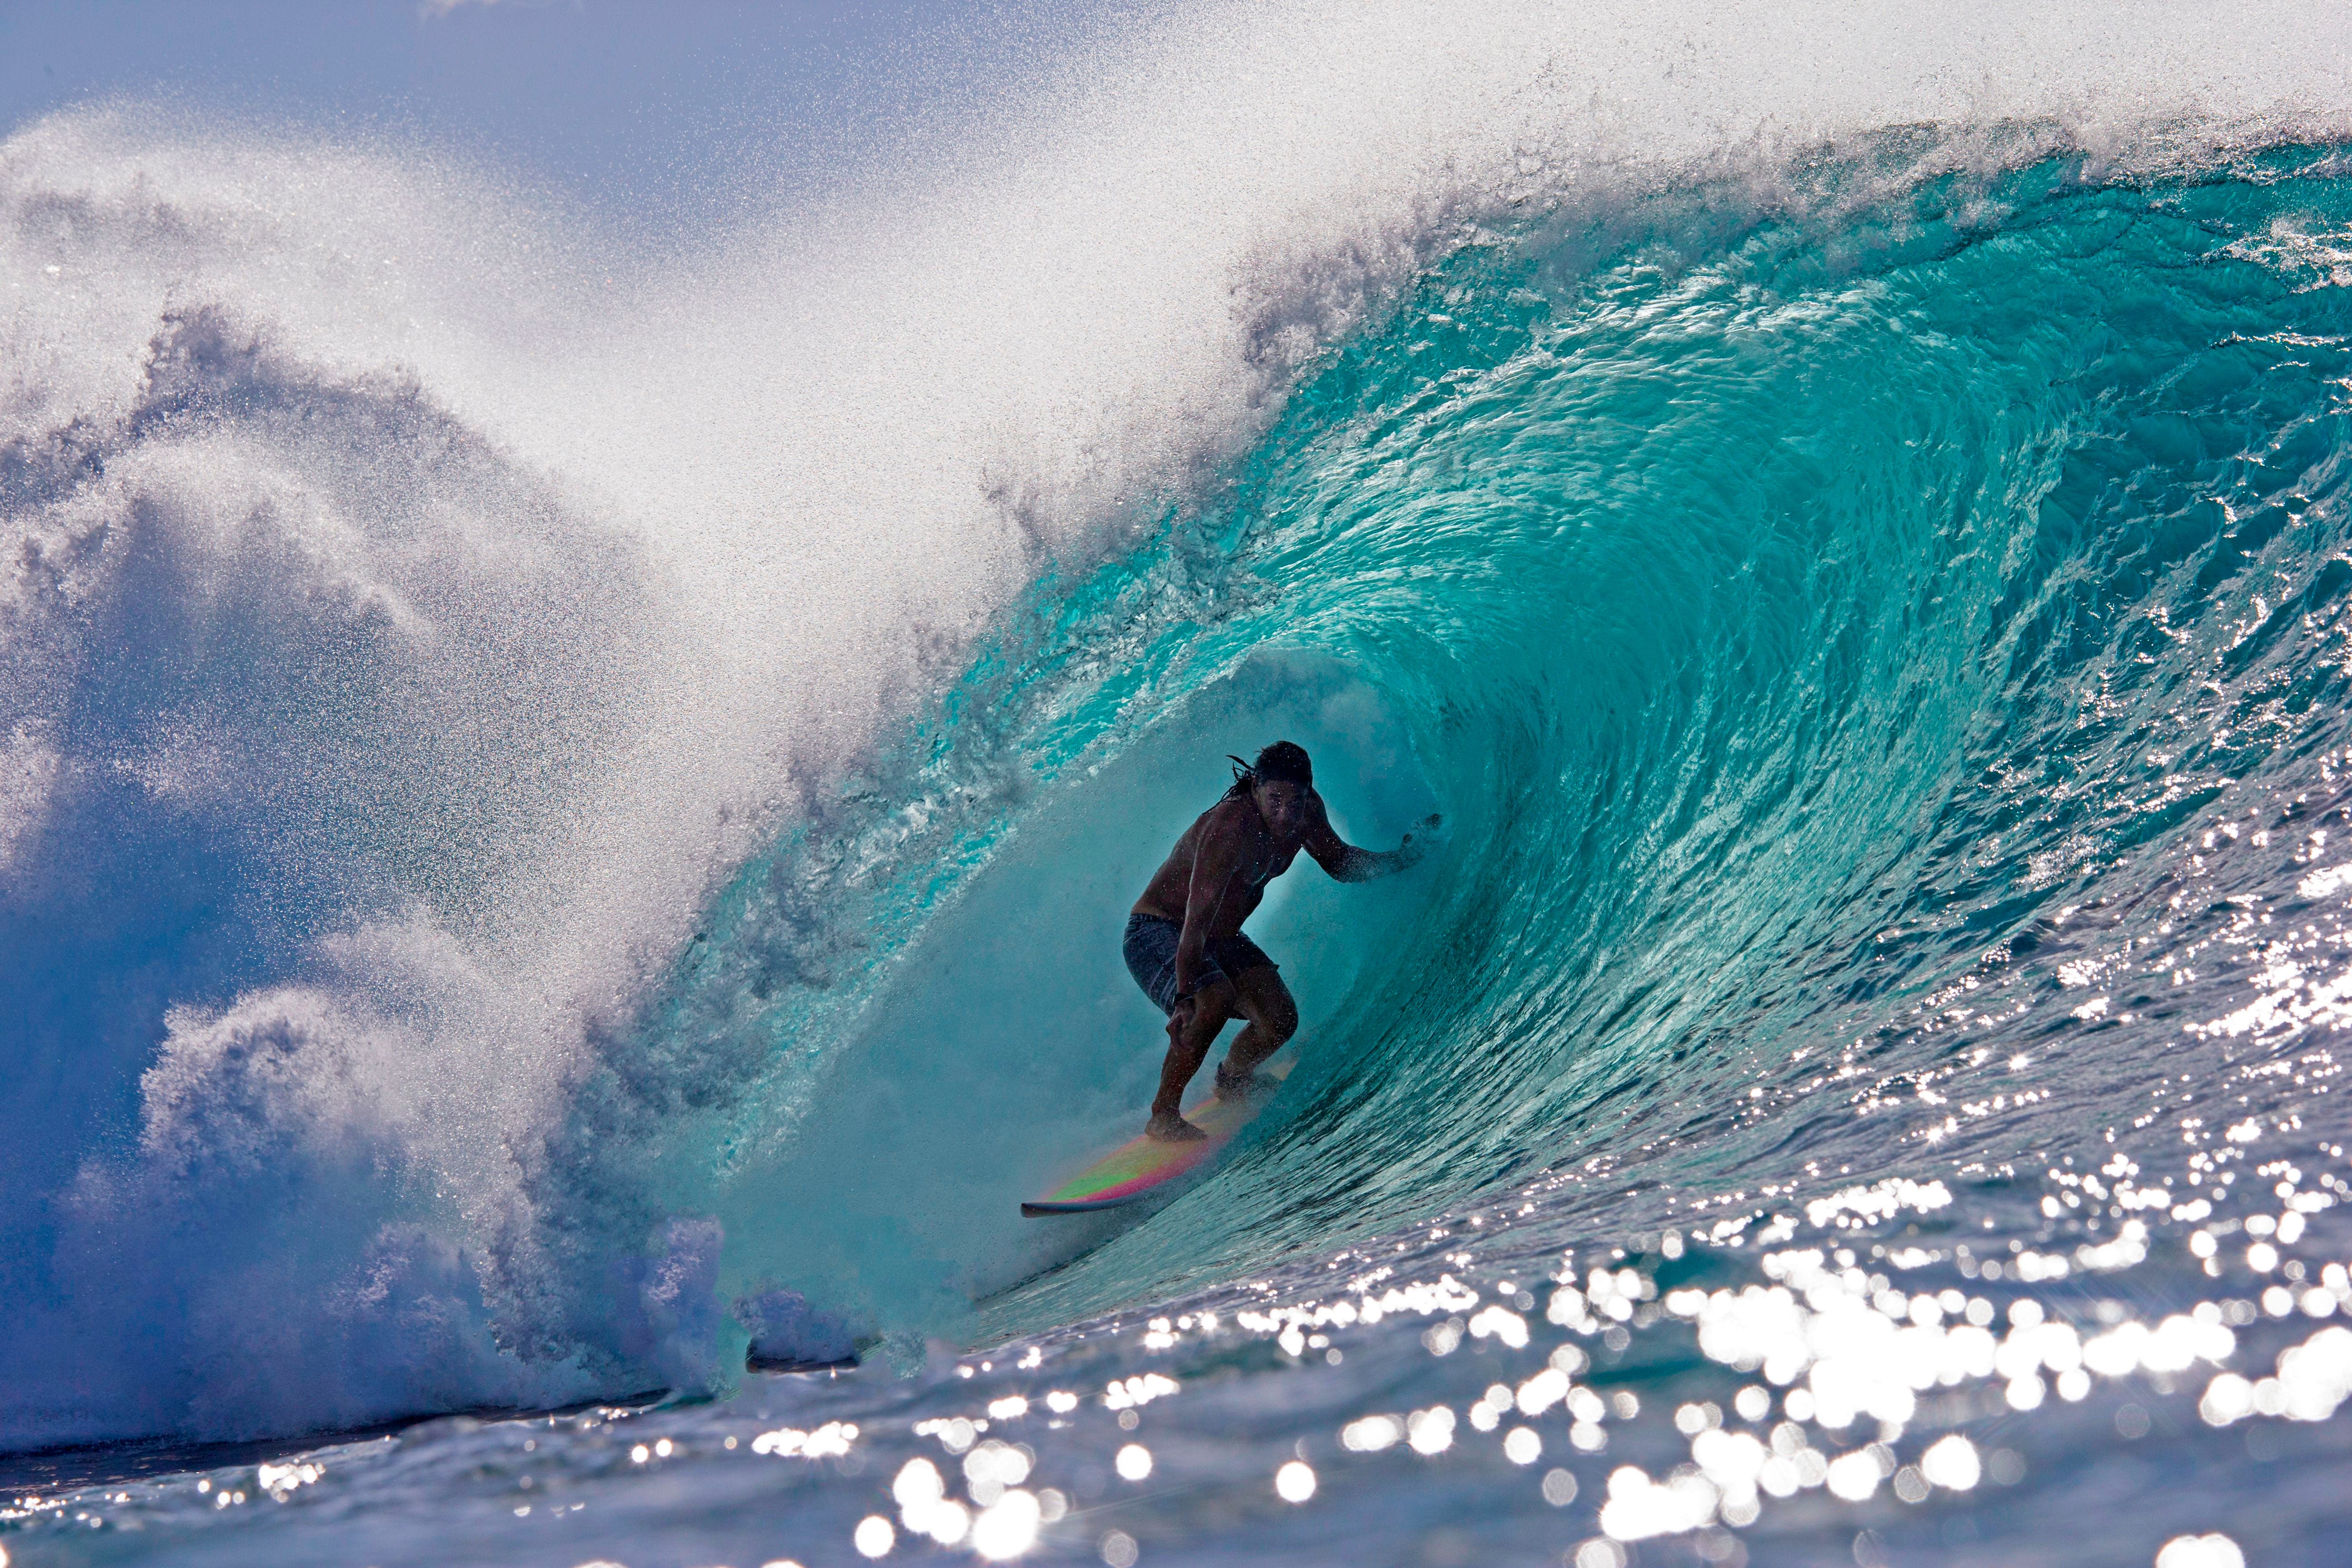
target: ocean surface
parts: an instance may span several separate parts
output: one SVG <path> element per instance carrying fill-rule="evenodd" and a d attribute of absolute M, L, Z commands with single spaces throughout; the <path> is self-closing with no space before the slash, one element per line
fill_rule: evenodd
<path fill-rule="evenodd" d="M 2343 1563 L 2352 1526 L 2352 25 L 2326 8 L 1906 26 L 1850 12 L 1271 6 L 1135 16 L 1046 53 L 1007 99 L 699 226 L 624 225 L 446 149 L 115 103 L 16 127 L 0 148 L 0 1487 L 5 1564 L 832 1565 L 879 1562 L 2263 1568 Z M 1241 752 L 1300 742 L 1344 837 L 1378 850 L 1439 812 L 1441 847 L 1405 876 L 1341 887 L 1302 862 L 1252 922 L 1301 1003 L 1296 1072 L 1226 1158 L 1167 1200 L 1092 1217 L 1024 1221 L 1016 1206 L 1141 1124 L 1163 1037 L 1117 955 L 1128 904 Z"/>

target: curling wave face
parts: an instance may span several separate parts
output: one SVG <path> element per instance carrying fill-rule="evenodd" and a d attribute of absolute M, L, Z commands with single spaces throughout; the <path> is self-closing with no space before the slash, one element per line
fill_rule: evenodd
<path fill-rule="evenodd" d="M 2085 921 L 2135 942 L 2181 846 L 2326 778 L 2338 738 L 2345 166 L 2274 102 L 2328 99 L 2323 52 L 2249 102 L 2238 55 L 2191 27 L 2109 55 L 2173 91 L 2107 116 L 2092 82 L 2040 65 L 1946 131 L 1877 131 L 1955 108 L 1892 48 L 1803 97 L 1818 17 L 1728 67 L 1723 20 L 1691 12 L 1574 56 L 1530 15 L 1353 27 L 1302 7 L 1042 68 L 1039 101 L 919 181 L 930 210 L 879 234 L 850 201 L 649 258 L 454 164 L 92 113 L 34 126 L 0 149 L 12 316 L 0 488 L 11 567 L 0 605 L 0 929 L 26 1000 L 7 1016 L 0 1289 L 24 1311 L 0 1378 L 9 1443 L 285 1432 L 443 1409 L 727 1385 L 745 1343 L 821 1360 L 876 1334 L 911 1365 L 924 1338 L 1025 1331 L 1403 1227 L 1484 1194 L 1539 1184 L 1561 1225 L 1640 1187 L 1653 1206 L 1760 1169 L 1807 1182 L 1968 1143 L 1962 1118 L 1871 1115 L 1991 1059 L 1919 1022 L 1927 1007 L 2087 1036 Z M 1349 836 L 1378 845 L 1435 807 L 1454 824 L 1445 855 L 1378 889 L 1289 888 L 1259 920 L 1310 1018 L 1281 1115 L 1216 1182 L 978 1317 L 971 1304 L 1069 1252 L 1013 1217 L 1016 1198 L 1144 1103 L 1157 1032 L 1115 963 L 1117 918 L 1232 752 L 1284 732 L 1308 744 Z M 1802 101 L 1801 155 L 1727 145 L 1693 91 L 1744 127 Z M 1287 100 L 1192 87 L 1310 54 Z M 2233 898 L 2273 898 L 2305 871 L 2226 858 Z M 1695 89 L 1658 38 L 1711 38 Z M 1600 79 L 1649 93 L 1615 116 L 1590 109 Z M 1942 42 L 1945 61 L 2010 58 L 1981 38 Z"/>
<path fill-rule="evenodd" d="M 1278 1127 L 1225 1180 L 994 1311 L 998 1330 L 1028 1330 L 1370 1236 L 1524 1182 L 1607 1225 L 1711 1185 L 1898 1173 L 1921 1151 L 1984 1177 L 1969 1117 L 2056 1137 L 2004 1081 L 2074 1036 L 2196 1010 L 2090 994 L 2134 946 L 2237 945 L 2235 968 L 2183 963 L 2164 987 L 2242 984 L 2267 899 L 2304 900 L 2324 836 L 2221 874 L 2184 843 L 2274 842 L 2281 801 L 2318 821 L 2341 747 L 2345 164 L 2336 151 L 2285 148 L 2190 176 L 2110 182 L 2059 157 L 1992 177 L 1928 174 L 1855 207 L 1844 186 L 1937 148 L 1894 142 L 1825 174 L 1805 207 L 1738 221 L 1725 194 L 1685 190 L 1595 230 L 1581 214 L 1458 256 L 1304 392 L 1201 536 L 1217 536 L 1215 613 L 1138 635 L 1129 604 L 1102 614 L 1151 683 L 1037 726 L 1040 755 L 1098 726 L 1066 805 L 1038 808 L 1045 846 L 1000 854 L 964 912 L 941 916 L 877 1026 L 953 1087 L 892 1097 L 881 1123 L 988 1149 L 970 1169 L 931 1154 L 911 1179 L 973 1194 L 921 1204 L 883 1174 L 893 1210 L 940 1215 L 927 1267 L 1014 1251 L 985 1172 L 1024 1168 L 1025 1131 L 1073 1100 L 1139 1104 L 1148 1048 L 1103 1063 L 1087 1037 L 1150 1040 L 1150 1016 L 1108 975 L 1040 984 L 1024 952 L 1105 952 L 1151 839 L 1120 852 L 1098 825 L 1185 819 L 1115 775 L 1189 770 L 1197 793 L 1227 739 L 1277 730 L 1309 741 L 1360 839 L 1391 837 L 1433 799 L 1454 818 L 1450 850 L 1416 891 L 1299 888 L 1259 928 L 1306 999 L 1303 1065 Z M 2081 1073 L 2138 1083 L 2144 1035 L 2093 1045 Z M 1116 569 L 1123 592 L 1192 573 L 1182 532 L 1170 551 Z M 863 1121 L 823 1158 L 853 1171 L 879 1131 Z M 915 1069 L 877 1045 L 877 1082 Z"/>

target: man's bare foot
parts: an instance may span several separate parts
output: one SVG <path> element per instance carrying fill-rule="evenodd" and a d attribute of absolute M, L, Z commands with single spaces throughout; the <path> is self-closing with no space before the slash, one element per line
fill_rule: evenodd
<path fill-rule="evenodd" d="M 1253 1071 L 1244 1075 L 1233 1074 L 1226 1067 L 1221 1066 L 1215 1071 L 1214 1086 L 1217 1098 L 1231 1102 L 1245 1101 L 1270 1092 L 1278 1086 L 1279 1080 L 1270 1075 Z"/>
<path fill-rule="evenodd" d="M 1208 1136 L 1206 1132 L 1182 1119 L 1181 1115 L 1171 1112 L 1153 1113 L 1147 1127 L 1146 1135 L 1157 1141 L 1173 1142 L 1184 1142 L 1205 1140 Z"/>

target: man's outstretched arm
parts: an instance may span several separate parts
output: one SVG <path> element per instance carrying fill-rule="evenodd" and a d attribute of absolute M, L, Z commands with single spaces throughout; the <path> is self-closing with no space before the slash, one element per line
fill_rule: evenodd
<path fill-rule="evenodd" d="M 1443 818 L 1433 814 L 1414 830 L 1406 834 L 1397 850 L 1378 853 L 1346 844 L 1336 836 L 1318 795 L 1312 813 L 1312 820 L 1303 837 L 1303 847 L 1331 878 L 1341 882 L 1361 882 L 1410 868 L 1426 855 L 1426 836 L 1439 826 Z"/>

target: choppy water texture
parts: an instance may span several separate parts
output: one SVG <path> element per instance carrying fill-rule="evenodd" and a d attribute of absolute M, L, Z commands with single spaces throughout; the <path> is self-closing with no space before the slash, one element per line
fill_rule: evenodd
<path fill-rule="evenodd" d="M 1917 124 L 1596 178 L 1564 130 L 1379 228 L 1209 235 L 1257 269 L 1243 299 L 1178 274 L 1118 286 L 1214 341 L 1170 359 L 1141 331 L 1079 370 L 1049 367 L 1055 276 L 939 353 L 986 393 L 898 382 L 925 329 L 885 311 L 878 345 L 795 302 L 820 395 L 776 378 L 795 439 L 708 404 L 622 454 L 532 389 L 603 385 L 699 321 L 574 239 L 555 263 L 454 248 L 412 284 L 362 209 L 327 215 L 340 250 L 249 200 L 291 166 L 100 117 L 50 122 L 5 144 L 13 376 L 0 449 L 0 926 L 24 989 L 7 1016 L 5 1460 L 8 1563 L 825 1564 L 940 1558 L 1137 1563 L 2320 1565 L 2352 1528 L 2352 1238 L 2342 1032 L 2352 1021 L 2352 153 L 2322 133 L 2186 116 L 2103 132 L 2038 119 Z M 1356 888 L 1294 873 L 1254 925 L 1302 1001 L 1297 1071 L 1229 1159 L 1156 1208 L 1036 1223 L 1014 1205 L 1141 1116 L 1160 1035 L 1115 955 L 1127 902 L 1237 752 L 1282 734 L 1308 745 L 1344 835 L 1378 848 L 1442 810 L 1444 847 L 1409 876 Z M 601 324 L 555 358 L 467 323 L 494 264 Z M 569 232 L 470 184 L 478 234 Z M 809 299 L 839 302 L 877 279 L 813 251 Z M 1016 394 L 979 374 L 1036 335 L 1036 378 Z M 765 453 L 697 491 L 695 449 Z M 937 416 L 962 446 L 892 471 Z M 746 1352 L 854 1370 L 738 1373 Z"/>

